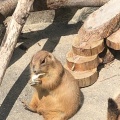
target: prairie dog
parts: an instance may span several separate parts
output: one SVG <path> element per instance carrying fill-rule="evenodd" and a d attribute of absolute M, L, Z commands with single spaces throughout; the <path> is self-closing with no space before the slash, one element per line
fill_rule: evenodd
<path fill-rule="evenodd" d="M 30 67 L 31 71 L 31 84 L 36 90 L 29 105 L 25 105 L 27 106 L 25 107 L 31 111 L 36 112 L 43 115 L 44 119 L 47 120 L 67 120 L 73 116 L 78 110 L 81 104 L 81 94 L 79 86 L 78 81 L 76 81 L 72 75 L 62 66 L 61 62 L 56 59 L 52 54 L 46 51 L 38 51 L 33 57 L 31 61 Z"/>
<path fill-rule="evenodd" d="M 120 120 L 120 93 L 115 99 L 109 98 L 108 101 L 108 111 L 107 120 Z"/>

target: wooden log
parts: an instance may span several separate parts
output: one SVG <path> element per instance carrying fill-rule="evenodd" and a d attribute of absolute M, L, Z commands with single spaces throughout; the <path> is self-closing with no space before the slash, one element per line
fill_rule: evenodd
<path fill-rule="evenodd" d="M 99 61 L 100 59 L 100 63 L 106 64 L 112 62 L 115 58 L 114 53 L 115 55 L 115 51 L 114 50 L 109 48 L 108 49 L 107 45 L 103 52 L 99 54 L 99 59 L 100 57 Z"/>
<path fill-rule="evenodd" d="M 66 58 L 68 68 L 73 71 L 83 71 L 90 70 L 96 68 L 98 67 L 96 66 L 98 66 L 100 62 L 99 63 L 99 59 L 98 55 L 89 56 L 85 57 L 87 56 L 80 56 L 73 53 L 73 51 L 71 51 L 67 53 Z"/>
<path fill-rule="evenodd" d="M 0 45 L 1 45 L 3 37 L 4 37 L 5 32 L 6 28 L 4 24 L 0 24 Z"/>
<path fill-rule="evenodd" d="M 111 35 L 106 39 L 106 42 L 107 46 L 115 50 L 120 50 L 120 29 L 118 30 Z"/>
<path fill-rule="evenodd" d="M 79 82 L 79 86 L 82 87 L 86 87 L 92 85 L 97 81 L 98 77 L 98 73 L 96 67 L 95 69 L 91 69 L 93 70 L 81 72 L 81 75 L 79 71 L 76 71 L 72 74 L 75 76 L 77 77 L 75 77 Z"/>
<path fill-rule="evenodd" d="M 8 15 L 12 14 L 17 4 L 18 0 L 0 0 L 0 24 Z"/>
<path fill-rule="evenodd" d="M 90 1 L 86 0 L 56 0 L 58 1 L 54 0 L 35 0 L 34 5 L 33 3 L 33 7 L 31 7 L 31 11 L 45 10 L 50 9 L 56 9 L 62 7 L 72 7 L 70 6 L 74 7 L 77 6 L 82 7 L 87 6 L 91 7 L 96 6 L 101 6 L 105 4 L 105 3 L 109 1 L 110 0 L 94 0 Z M 17 4 L 18 0 L 0 0 L 0 19 L 2 22 L 4 18 L 5 18 L 12 13 L 15 8 Z"/>
<path fill-rule="evenodd" d="M 103 5 L 109 1 L 110 0 L 95 0 L 89 1 L 91 0 L 87 1 L 89 0 L 56 0 L 58 1 L 52 0 L 45 0 L 47 1 L 43 0 L 35 0 L 33 8 L 35 10 L 40 10 L 51 9 L 55 9 L 63 7 L 98 7 Z"/>
<path fill-rule="evenodd" d="M 66 64 L 65 67 L 72 75 L 73 75 L 75 79 L 79 81 L 79 86 L 81 87 L 85 87 L 89 86 L 93 84 L 97 81 L 98 77 L 98 75 L 97 68 L 91 69 L 93 70 L 81 71 L 71 71 L 67 66 Z"/>
<path fill-rule="evenodd" d="M 110 0 L 110 1 L 91 14 L 90 15 L 83 25 L 80 29 L 78 33 L 79 37 L 79 43 L 76 44 L 78 44 L 78 48 L 81 48 L 81 51 L 88 45 L 93 41 L 97 41 L 107 37 L 113 33 L 113 32 L 119 28 L 119 24 L 118 24 L 120 20 L 120 9 L 119 4 L 120 6 L 120 0 Z"/>
<path fill-rule="evenodd" d="M 7 29 L 6 34 L 4 37 L 4 39 L 1 45 L 0 54 L 0 85 L 2 82 L 2 80 L 5 72 L 10 60 L 14 49 L 17 42 L 17 40 L 24 24 L 25 24 L 25 22 L 29 14 L 30 9 L 34 1 L 35 0 L 19 0 L 17 6 L 13 15 L 10 23 Z"/>
<path fill-rule="evenodd" d="M 100 53 L 104 50 L 104 42 L 103 38 L 102 40 L 98 40 L 90 42 L 90 43 L 85 46 L 83 47 L 85 48 L 80 48 L 79 45 L 80 40 L 79 36 L 76 36 L 73 42 L 72 47 L 74 53 L 81 56 L 91 56 L 96 55 Z"/>

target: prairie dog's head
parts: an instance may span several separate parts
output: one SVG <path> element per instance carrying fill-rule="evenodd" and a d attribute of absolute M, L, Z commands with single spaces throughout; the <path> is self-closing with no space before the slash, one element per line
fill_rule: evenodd
<path fill-rule="evenodd" d="M 46 51 L 38 51 L 33 57 L 31 61 L 30 68 L 31 68 L 31 72 L 36 75 L 40 74 L 44 74 L 45 72 L 45 74 L 50 70 L 48 69 L 54 67 L 55 60 L 56 60 L 54 56 L 50 53 Z"/>

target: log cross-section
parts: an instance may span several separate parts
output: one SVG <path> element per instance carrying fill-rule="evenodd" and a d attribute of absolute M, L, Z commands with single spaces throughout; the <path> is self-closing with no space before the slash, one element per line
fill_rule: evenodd
<path fill-rule="evenodd" d="M 16 8 L 14 14 L 13 12 L 12 18 L 10 22 L 6 31 L 6 32 L 5 36 L 1 45 L 0 52 L 0 85 L 2 82 L 2 80 L 6 69 L 8 65 L 11 58 L 12 54 L 17 42 L 17 40 L 24 24 L 29 14 L 30 9 L 34 1 L 35 0 L 19 0 Z"/>

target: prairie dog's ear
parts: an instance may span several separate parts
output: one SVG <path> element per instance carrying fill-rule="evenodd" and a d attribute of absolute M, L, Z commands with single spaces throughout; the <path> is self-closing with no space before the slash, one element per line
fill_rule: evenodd
<path fill-rule="evenodd" d="M 111 98 L 109 98 L 108 101 L 108 111 L 107 109 L 108 113 L 108 118 L 107 116 L 108 119 L 106 120 L 118 120 L 118 116 L 120 115 L 120 110 L 119 112 L 118 106 L 115 100 Z"/>
<path fill-rule="evenodd" d="M 117 103 L 111 98 L 109 98 L 108 101 L 108 109 L 112 110 L 116 110 L 115 111 L 118 109 Z"/>
<path fill-rule="evenodd" d="M 53 54 L 51 53 L 49 53 L 48 56 L 52 61 L 56 59 L 55 58 Z"/>

